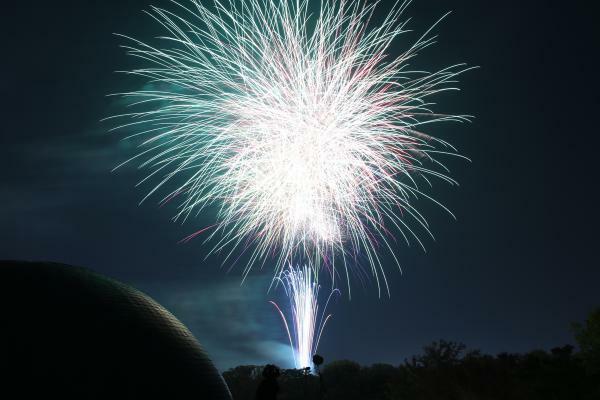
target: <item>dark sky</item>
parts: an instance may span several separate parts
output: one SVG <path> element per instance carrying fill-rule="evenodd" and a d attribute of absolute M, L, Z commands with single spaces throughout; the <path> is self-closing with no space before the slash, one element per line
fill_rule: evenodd
<path fill-rule="evenodd" d="M 456 222 L 441 211 L 422 203 L 437 239 L 426 241 L 427 252 L 399 244 L 397 251 L 405 273 L 388 268 L 392 294 L 379 300 L 374 284 L 354 285 L 352 300 L 343 295 L 331 308 L 334 315 L 319 348 L 326 359 L 353 359 L 362 363 L 383 362 L 398 364 L 434 339 L 458 340 L 486 352 L 521 351 L 573 343 L 569 323 L 582 319 L 595 306 L 600 306 L 600 269 L 598 265 L 597 120 L 600 104 L 598 10 L 588 1 L 550 1 L 415 0 L 406 15 L 412 17 L 411 27 L 420 33 L 446 11 L 454 11 L 437 30 L 440 42 L 424 53 L 419 62 L 431 69 L 462 61 L 481 67 L 462 76 L 460 93 L 438 98 L 442 111 L 473 114 L 474 123 L 439 126 L 432 132 L 452 141 L 473 162 L 449 161 L 460 188 L 437 184 L 433 191 L 457 216 Z M 48 260 L 85 266 L 128 283 L 150 294 L 188 325 L 222 369 L 239 364 L 275 362 L 289 365 L 289 354 L 280 322 L 268 300 L 277 295 L 267 293 L 269 271 L 254 273 L 242 287 L 239 268 L 227 274 L 216 257 L 203 260 L 209 249 L 198 240 L 184 245 L 177 242 L 211 220 L 208 214 L 183 225 L 170 222 L 174 207 L 158 207 L 159 197 L 137 206 L 147 188 L 133 187 L 143 175 L 133 167 L 112 174 L 110 170 L 133 153 L 133 145 L 106 131 L 112 126 L 99 120 L 118 111 L 118 103 L 104 95 L 133 88 L 130 81 L 113 71 L 138 67 L 137 61 L 125 56 L 113 31 L 147 39 L 162 32 L 142 11 L 150 0 L 18 2 L 3 6 L 1 80 L 2 124 L 0 170 L 0 259 Z M 393 48 L 400 49 L 416 37 L 409 34 Z"/>

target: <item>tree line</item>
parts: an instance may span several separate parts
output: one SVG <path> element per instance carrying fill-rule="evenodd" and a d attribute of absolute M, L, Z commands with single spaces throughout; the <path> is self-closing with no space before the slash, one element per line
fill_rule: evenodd
<path fill-rule="evenodd" d="M 314 399 L 339 400 L 486 400 L 555 400 L 600 399 L 600 308 L 593 311 L 584 323 L 572 325 L 578 349 L 568 345 L 554 348 L 549 351 L 536 350 L 521 354 L 511 353 L 488 355 L 476 350 L 468 350 L 464 344 L 445 340 L 436 341 L 424 347 L 421 353 L 406 360 L 401 365 L 379 364 L 364 366 L 349 360 L 334 361 L 323 365 L 321 377 L 294 369 L 283 370 L 279 379 L 279 400 Z M 250 365 L 233 368 L 222 373 L 235 400 L 253 400 L 256 389 L 261 380 L 263 366 Z"/>

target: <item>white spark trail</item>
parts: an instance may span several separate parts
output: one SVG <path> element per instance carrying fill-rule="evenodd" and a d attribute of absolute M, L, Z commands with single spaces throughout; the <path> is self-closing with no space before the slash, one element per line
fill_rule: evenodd
<path fill-rule="evenodd" d="M 276 302 L 270 301 L 275 306 L 281 317 L 288 335 L 295 365 L 299 369 L 312 366 L 312 356 L 316 353 L 322 332 L 331 315 L 326 313 L 329 302 L 334 294 L 339 293 L 338 289 L 333 289 L 328 296 L 323 309 L 319 311 L 318 299 L 320 286 L 314 279 L 312 269 L 306 266 L 293 268 L 290 264 L 287 268 L 283 269 L 280 275 L 275 280 L 282 285 L 289 302 L 289 308 L 290 312 L 287 318 L 285 314 Z"/>

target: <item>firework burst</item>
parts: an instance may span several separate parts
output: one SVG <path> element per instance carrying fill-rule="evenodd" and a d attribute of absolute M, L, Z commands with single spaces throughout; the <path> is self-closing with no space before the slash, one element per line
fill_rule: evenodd
<path fill-rule="evenodd" d="M 389 242 L 395 234 L 420 242 L 417 229 L 430 233 L 427 221 L 414 205 L 416 198 L 432 198 L 420 188 L 429 185 L 431 177 L 454 183 L 436 156 L 456 153 L 452 146 L 421 131 L 423 125 L 444 120 L 464 121 L 466 117 L 435 114 L 430 109 L 430 96 L 453 88 L 454 78 L 466 68 L 459 64 L 433 73 L 408 70 L 408 62 L 436 39 L 428 32 L 396 57 L 389 57 L 391 43 L 408 30 L 401 17 L 409 1 L 397 3 L 379 26 L 369 25 L 376 5 L 353 1 L 320 1 L 318 10 L 312 14 L 308 1 L 234 0 L 216 1 L 209 7 L 196 0 L 183 4 L 177 3 L 178 13 L 155 7 L 148 13 L 166 29 L 157 46 L 130 38 L 129 53 L 150 63 L 148 67 L 127 72 L 147 78 L 154 88 L 121 94 L 133 103 L 133 112 L 117 116 L 132 119 L 119 125 L 120 129 L 135 129 L 133 137 L 139 139 L 141 152 L 128 161 L 136 160 L 151 172 L 143 179 L 156 182 L 148 195 L 165 190 L 164 200 L 181 199 L 175 220 L 183 221 L 210 206 L 218 207 L 217 223 L 208 238 L 216 241 L 213 251 L 227 251 L 224 263 L 236 253 L 248 253 L 247 273 L 252 266 L 275 258 L 276 275 L 294 259 L 312 267 L 315 281 L 323 265 L 335 280 L 340 264 L 349 281 L 349 265 L 368 265 L 379 287 L 388 287 L 380 257 L 381 250 L 394 254 Z M 169 182 L 176 182 L 176 189 L 166 189 Z"/>

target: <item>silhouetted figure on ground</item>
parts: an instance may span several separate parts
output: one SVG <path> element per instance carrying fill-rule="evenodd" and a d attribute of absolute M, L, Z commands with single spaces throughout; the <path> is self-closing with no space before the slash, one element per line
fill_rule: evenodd
<path fill-rule="evenodd" d="M 314 366 L 315 370 L 317 373 L 319 377 L 319 397 L 317 398 L 322 399 L 325 395 L 325 388 L 320 368 L 324 361 L 324 358 L 318 354 L 314 354 L 312 359 Z"/>
<path fill-rule="evenodd" d="M 280 375 L 280 371 L 278 367 L 271 364 L 267 364 L 262 371 L 263 379 L 258 386 L 255 399 L 258 400 L 276 400 L 279 389 L 279 385 L 277 380 Z"/>

